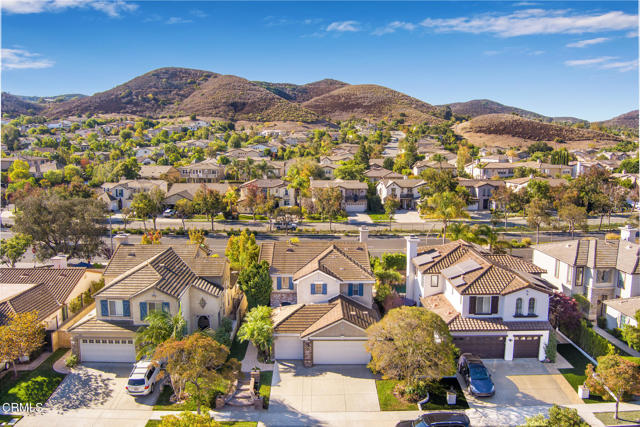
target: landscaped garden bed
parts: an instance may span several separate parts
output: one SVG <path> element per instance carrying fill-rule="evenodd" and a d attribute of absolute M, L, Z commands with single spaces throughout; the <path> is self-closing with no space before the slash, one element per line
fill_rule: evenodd
<path fill-rule="evenodd" d="M 429 387 L 430 401 L 422 405 L 422 410 L 438 410 L 461 409 L 468 409 L 469 407 L 463 392 L 456 378 L 447 378 L 442 379 L 433 386 Z M 376 387 L 381 411 L 414 411 L 419 409 L 417 403 L 404 399 L 397 391 L 398 380 L 376 380 Z M 447 391 L 451 388 L 455 389 L 457 398 L 455 406 L 447 404 Z"/>

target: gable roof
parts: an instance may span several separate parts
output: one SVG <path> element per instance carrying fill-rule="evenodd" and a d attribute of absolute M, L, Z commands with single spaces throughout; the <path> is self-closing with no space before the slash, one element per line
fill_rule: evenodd
<path fill-rule="evenodd" d="M 338 179 L 334 180 L 310 180 L 310 188 L 331 188 L 354 189 L 367 189 L 368 187 L 366 183 L 356 180 L 345 180 Z"/>
<path fill-rule="evenodd" d="M 194 197 L 198 190 L 204 187 L 205 188 L 217 191 L 221 194 L 224 194 L 232 185 L 225 183 L 174 183 L 171 187 L 167 193 L 165 199 L 177 195 L 192 201 Z"/>
<path fill-rule="evenodd" d="M 383 179 L 381 181 L 383 185 L 387 187 L 394 184 L 401 188 L 413 188 L 420 187 L 426 185 L 425 181 L 421 179 Z"/>
<path fill-rule="evenodd" d="M 147 245 L 126 243 L 122 244 L 117 247 L 104 272 L 104 276 L 118 276 L 141 264 L 143 262 L 170 248 L 184 261 L 190 263 L 194 263 L 198 260 L 208 259 L 206 251 L 197 245 L 191 244 L 181 244 L 171 245 L 161 244 Z"/>
<path fill-rule="evenodd" d="M 4 287 L 14 284 L 34 284 L 32 285 L 46 284 L 50 292 L 54 299 L 63 303 L 65 302 L 77 284 L 82 278 L 86 272 L 86 268 L 63 268 L 59 269 L 49 268 L 0 268 L 0 283 Z"/>
<path fill-rule="evenodd" d="M 599 268 L 615 268 L 623 272 L 630 274 L 640 274 L 640 245 L 631 242 L 618 240 L 578 239 L 580 240 L 572 240 L 542 244 L 534 246 L 534 249 L 567 264 L 580 267 Z"/>
<path fill-rule="evenodd" d="M 6 324 L 10 313 L 16 314 L 37 311 L 39 320 L 42 321 L 61 308 L 63 304 L 56 300 L 47 283 L 42 283 L 28 289 L 17 295 L 0 303 L 0 325 Z"/>
<path fill-rule="evenodd" d="M 634 318 L 637 311 L 640 310 L 640 296 L 635 296 L 637 297 L 612 299 L 603 301 L 604 304 L 629 317 Z"/>
<path fill-rule="evenodd" d="M 371 272 L 357 262 L 350 258 L 349 255 L 334 244 L 332 244 L 310 261 L 293 275 L 293 279 L 297 280 L 315 271 L 321 271 L 341 281 L 371 281 L 375 280 Z"/>

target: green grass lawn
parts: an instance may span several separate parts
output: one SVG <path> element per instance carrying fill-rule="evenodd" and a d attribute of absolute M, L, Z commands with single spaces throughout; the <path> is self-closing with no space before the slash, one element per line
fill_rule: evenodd
<path fill-rule="evenodd" d="M 197 410 L 197 406 L 194 402 L 187 400 L 186 402 L 178 404 L 171 402 L 170 399 L 173 394 L 173 390 L 170 385 L 166 385 L 160 394 L 156 403 L 153 407 L 153 410 L 166 411 L 183 411 L 188 410 L 193 411 Z"/>
<path fill-rule="evenodd" d="M 640 411 L 620 411 L 618 415 L 618 421 L 614 417 L 614 412 L 595 412 L 594 415 L 602 422 L 607 426 L 626 425 L 638 425 L 640 422 Z"/>
<path fill-rule="evenodd" d="M 244 342 L 239 341 L 236 337 L 232 343 L 229 356 L 231 358 L 235 358 L 239 361 L 243 360 L 245 356 L 249 342 L 248 341 Z"/>
<path fill-rule="evenodd" d="M 385 213 L 367 213 L 367 214 L 371 219 L 372 221 L 377 222 L 387 222 L 388 224 L 389 219 L 388 215 Z"/>
<path fill-rule="evenodd" d="M 7 423 L 13 420 L 14 419 L 20 420 L 22 417 L 21 415 L 10 415 L 0 414 L 0 422 L 7 422 Z"/>
<path fill-rule="evenodd" d="M 256 427 L 258 422 L 242 421 L 219 421 L 220 425 L 224 426 L 237 427 Z M 156 427 L 160 426 L 161 420 L 148 420 L 145 427 Z"/>
<path fill-rule="evenodd" d="M 263 406 L 266 410 L 269 406 L 269 400 L 270 396 L 271 386 L 273 371 L 261 371 L 260 376 L 260 384 L 259 395 L 264 398 L 263 402 Z"/>
<path fill-rule="evenodd" d="M 41 402 L 30 402 L 33 403 L 44 403 L 55 390 L 66 375 L 55 372 L 52 368 L 54 362 L 64 355 L 69 349 L 59 349 L 51 355 L 37 368 L 31 371 L 18 371 L 18 377 L 14 378 L 12 370 L 6 374 L 0 382 L 0 402 L 5 403 L 29 403 L 22 400 L 16 395 L 21 385 L 26 384 L 30 381 L 39 377 L 43 377 L 48 380 L 40 392 L 43 397 Z"/>
<path fill-rule="evenodd" d="M 422 406 L 424 410 L 468 409 L 469 407 L 462 391 L 456 378 L 444 378 L 439 381 L 438 385 L 430 390 L 430 401 L 426 404 Z M 376 386 L 381 411 L 401 411 L 418 410 L 417 404 L 399 400 L 393 393 L 394 388 L 398 382 L 397 380 L 376 380 Z M 456 391 L 457 397 L 457 401 L 456 405 L 448 405 L 446 401 L 446 391 L 452 386 Z"/>
<path fill-rule="evenodd" d="M 578 386 L 584 384 L 586 377 L 585 373 L 587 365 L 591 362 L 571 344 L 557 344 L 558 353 L 564 357 L 573 367 L 572 369 L 559 369 L 560 372 L 564 377 L 577 392 Z M 589 399 L 583 399 L 585 403 L 599 403 L 603 402 L 602 397 L 591 393 Z"/>

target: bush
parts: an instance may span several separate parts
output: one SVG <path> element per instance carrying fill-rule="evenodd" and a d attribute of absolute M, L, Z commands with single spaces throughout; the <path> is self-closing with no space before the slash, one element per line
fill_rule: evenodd
<path fill-rule="evenodd" d="M 522 238 L 521 243 L 526 247 L 527 247 L 531 246 L 532 242 L 531 238 L 525 237 L 526 238 Z"/>
<path fill-rule="evenodd" d="M 65 366 L 69 367 L 67 368 L 72 368 L 78 365 L 79 361 L 77 355 L 73 354 L 67 358 L 65 362 Z"/>
<path fill-rule="evenodd" d="M 585 319 L 582 319 L 578 328 L 570 330 L 560 330 L 566 335 L 577 345 L 588 354 L 594 358 L 611 354 L 615 354 L 616 350 L 614 346 L 609 341 L 602 337 L 593 330 Z"/>
<path fill-rule="evenodd" d="M 605 236 L 605 240 L 619 240 L 620 237 L 619 234 L 615 233 L 607 233 Z"/>
<path fill-rule="evenodd" d="M 545 356 L 551 363 L 555 363 L 557 354 L 557 337 L 555 332 L 551 331 L 549 335 L 549 340 L 547 345 L 545 345 Z"/>
<path fill-rule="evenodd" d="M 81 297 L 78 297 L 74 299 L 69 303 L 69 311 L 74 314 L 79 312 L 82 308 L 82 304 L 80 298 Z"/>
<path fill-rule="evenodd" d="M 57 381 L 53 379 L 42 376 L 38 376 L 26 381 L 22 382 L 8 391 L 10 394 L 14 394 L 19 400 L 25 403 L 37 404 L 38 403 L 44 403 L 49 397 L 57 385 Z"/>
<path fill-rule="evenodd" d="M 582 295 L 580 294 L 574 294 L 571 296 L 575 299 L 583 313 L 588 313 L 590 309 L 590 303 L 588 299 Z"/>
<path fill-rule="evenodd" d="M 598 316 L 597 319 L 597 326 L 602 329 L 606 329 L 607 325 L 607 321 L 606 317 L 602 316 Z"/>
<path fill-rule="evenodd" d="M 231 345 L 231 332 L 233 327 L 231 320 L 225 317 L 221 319 L 220 326 L 215 332 L 213 338 L 219 343 L 226 346 L 229 349 Z"/>
<path fill-rule="evenodd" d="M 417 402 L 425 398 L 429 393 L 430 386 L 428 382 L 421 381 L 413 385 L 408 385 L 402 389 L 403 396 L 409 401 L 412 402 Z"/>

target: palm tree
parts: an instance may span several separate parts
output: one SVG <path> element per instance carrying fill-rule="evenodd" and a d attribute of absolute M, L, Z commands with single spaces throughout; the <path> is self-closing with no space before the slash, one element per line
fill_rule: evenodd
<path fill-rule="evenodd" d="M 472 231 L 474 236 L 473 242 L 482 245 L 488 245 L 491 253 L 504 253 L 506 248 L 511 248 L 509 241 L 501 240 L 499 234 L 491 227 L 485 224 L 481 224 L 473 227 Z"/>
<path fill-rule="evenodd" d="M 465 209 L 467 204 L 463 198 L 457 193 L 450 191 L 444 191 L 446 192 L 436 193 L 421 203 L 421 210 L 432 218 L 438 219 L 443 223 L 442 236 L 442 242 L 444 243 L 447 232 L 447 228 L 449 221 L 458 218 L 468 218 L 469 216 Z"/>
<path fill-rule="evenodd" d="M 439 169 L 442 169 L 442 162 L 446 161 L 446 159 L 442 154 L 436 153 L 431 156 L 431 161 L 437 162 L 439 166 Z"/>
<path fill-rule="evenodd" d="M 474 236 L 469 225 L 461 222 L 457 222 L 451 224 L 448 228 L 446 237 L 450 240 L 453 241 L 459 240 L 472 241 Z"/>
<path fill-rule="evenodd" d="M 229 165 L 228 165 L 226 170 L 228 175 L 234 177 L 237 182 L 239 179 L 240 167 L 240 163 L 237 159 L 233 159 Z"/>
<path fill-rule="evenodd" d="M 274 174 L 273 170 L 273 166 L 268 163 L 264 160 L 261 161 L 261 162 L 255 165 L 255 169 L 257 173 L 257 175 L 263 178 L 269 178 L 273 176 Z"/>
<path fill-rule="evenodd" d="M 136 335 L 135 342 L 138 358 L 151 357 L 158 345 L 164 342 L 170 338 L 180 339 L 186 334 L 186 322 L 182 316 L 180 309 L 177 315 L 172 316 L 168 313 L 163 311 L 152 311 L 144 320 L 149 324 L 139 328 Z"/>

